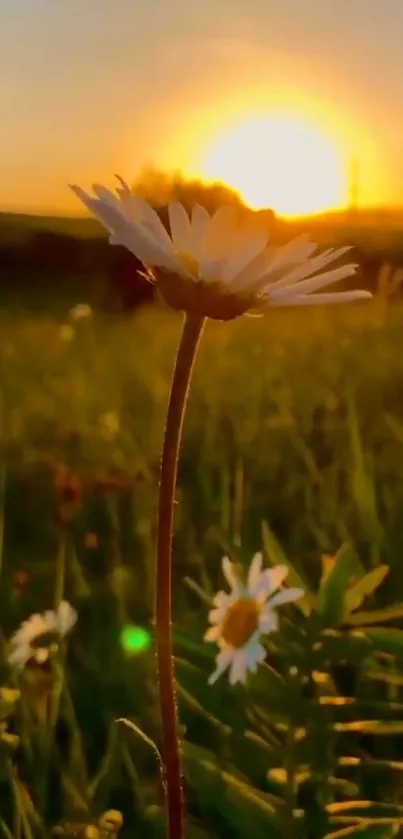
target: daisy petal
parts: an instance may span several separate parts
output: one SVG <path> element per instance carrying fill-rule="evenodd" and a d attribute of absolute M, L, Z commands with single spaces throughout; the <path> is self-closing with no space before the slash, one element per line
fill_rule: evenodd
<path fill-rule="evenodd" d="M 284 565 L 279 565 L 262 572 L 256 597 L 265 597 L 277 590 L 287 577 L 288 573 L 288 567 Z"/>
<path fill-rule="evenodd" d="M 221 206 L 215 213 L 210 220 L 206 228 L 204 237 L 203 250 L 200 257 L 200 271 L 202 276 L 204 276 L 203 264 L 223 260 L 232 250 L 238 227 L 237 215 L 235 209 L 229 206 Z"/>
<path fill-rule="evenodd" d="M 290 286 L 282 288 L 275 286 L 271 288 L 270 293 L 273 300 L 276 296 L 283 297 L 291 296 L 297 294 L 309 294 L 318 290 L 355 274 L 358 266 L 353 264 L 349 264 L 326 272 L 321 273 Z"/>
<path fill-rule="evenodd" d="M 210 220 L 209 214 L 205 208 L 198 204 L 196 204 L 193 208 L 191 220 L 191 242 L 190 253 L 194 254 L 195 258 L 199 261 L 203 252 L 205 234 Z"/>
<path fill-rule="evenodd" d="M 28 661 L 31 656 L 31 651 L 29 647 L 23 647 L 21 646 L 10 652 L 8 656 L 8 661 L 10 665 L 22 669 Z"/>
<path fill-rule="evenodd" d="M 247 671 L 247 666 L 246 657 L 243 651 L 238 651 L 233 655 L 232 664 L 230 667 L 229 682 L 232 686 L 233 685 L 239 682 L 245 683 L 246 679 Z"/>
<path fill-rule="evenodd" d="M 232 590 L 238 590 L 240 585 L 238 576 L 235 564 L 231 562 L 228 557 L 223 557 L 222 562 L 222 570 L 225 577 Z"/>
<path fill-rule="evenodd" d="M 214 597 L 212 601 L 213 606 L 220 608 L 226 605 L 229 598 L 229 595 L 222 591 L 219 591 Z"/>
<path fill-rule="evenodd" d="M 124 219 L 120 211 L 105 204 L 98 199 L 95 199 L 91 197 L 80 187 L 76 185 L 71 185 L 71 189 L 81 201 L 101 222 L 110 232 L 114 231 L 124 223 Z"/>
<path fill-rule="evenodd" d="M 258 253 L 254 260 L 247 265 L 245 269 L 239 272 L 231 281 L 230 287 L 231 293 L 238 292 L 243 292 L 249 295 L 259 291 L 260 287 L 267 285 L 267 278 L 266 274 L 267 266 L 267 255 L 265 251 Z M 264 281 L 261 280 L 264 276 Z"/>
<path fill-rule="evenodd" d="M 122 188 L 118 189 L 118 192 L 122 198 L 129 197 L 133 196 L 132 195 L 131 190 L 127 183 L 124 180 L 119 174 L 115 174 L 115 178 L 117 179 L 121 186 L 121 187 Z"/>
<path fill-rule="evenodd" d="M 208 684 L 210 685 L 214 684 L 217 680 L 225 671 L 229 666 L 232 660 L 233 656 L 232 651 L 221 651 L 218 655 L 216 659 L 216 670 L 211 675 L 208 680 Z"/>
<path fill-rule="evenodd" d="M 203 640 L 207 642 L 217 642 L 220 636 L 220 627 L 216 626 L 213 627 L 210 627 L 206 632 L 204 636 Z"/>
<path fill-rule="evenodd" d="M 257 552 L 253 557 L 250 566 L 247 579 L 247 586 L 249 594 L 253 597 L 258 589 L 260 580 L 263 560 L 263 556 L 261 552 Z"/>
<path fill-rule="evenodd" d="M 138 196 L 132 195 L 131 202 L 132 209 L 141 220 L 141 223 L 152 236 L 154 240 L 167 255 L 173 255 L 174 253 L 172 242 L 162 222 L 157 213 L 145 200 Z"/>
<path fill-rule="evenodd" d="M 259 663 L 260 663 L 265 659 L 267 654 L 265 648 L 258 642 L 253 642 L 248 648 L 245 652 L 246 656 L 248 670 L 255 672 Z"/>
<path fill-rule="evenodd" d="M 267 244 L 268 238 L 268 232 L 263 230 L 258 230 L 251 235 L 245 241 L 235 248 L 233 255 L 228 260 L 223 268 L 222 275 L 223 282 L 231 282 L 249 266 L 264 249 Z"/>
<path fill-rule="evenodd" d="M 178 202 L 169 204 L 168 211 L 171 235 L 176 252 L 191 253 L 191 226 L 188 215 L 183 205 Z"/>
<path fill-rule="evenodd" d="M 75 624 L 77 621 L 77 613 L 70 604 L 66 601 L 62 601 L 59 606 L 57 614 L 57 627 L 60 634 L 64 636 Z"/>
<path fill-rule="evenodd" d="M 41 647 L 36 649 L 33 655 L 34 658 L 37 663 L 42 664 L 46 662 L 48 660 L 49 656 L 49 650 L 45 647 Z"/>
<path fill-rule="evenodd" d="M 279 621 L 277 613 L 271 608 L 271 600 L 270 603 L 270 608 L 260 614 L 259 627 L 262 633 L 268 634 L 274 632 L 278 630 Z"/>
<path fill-rule="evenodd" d="M 340 258 L 352 249 L 349 245 L 338 249 L 334 249 L 330 248 L 319 254 L 315 258 L 309 259 L 305 256 L 299 261 L 304 264 L 297 265 L 294 270 L 286 274 L 282 280 L 277 285 L 295 285 L 307 277 L 322 271 L 326 266 Z"/>
<path fill-rule="evenodd" d="M 298 588 L 294 587 L 290 587 L 274 595 L 269 601 L 269 605 L 270 609 L 272 609 L 283 604 L 293 602 L 303 597 L 305 593 L 303 589 Z"/>
<path fill-rule="evenodd" d="M 225 615 L 227 607 L 225 604 L 223 607 L 217 608 L 212 609 L 208 614 L 208 621 L 211 623 L 219 623 Z"/>

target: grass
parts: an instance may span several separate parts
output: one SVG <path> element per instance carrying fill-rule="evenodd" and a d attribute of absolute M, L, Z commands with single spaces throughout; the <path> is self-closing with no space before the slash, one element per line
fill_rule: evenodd
<path fill-rule="evenodd" d="M 398 304 L 387 311 L 378 301 L 355 308 L 275 313 L 267 318 L 208 325 L 197 363 L 186 426 L 177 497 L 174 622 L 191 837 L 283 836 L 282 801 L 308 811 L 309 818 L 295 835 L 319 837 L 343 827 L 343 807 L 358 799 L 372 802 L 373 836 L 380 837 L 382 812 L 394 831 L 401 800 L 402 644 L 399 631 L 403 586 L 401 567 L 403 551 L 403 360 L 400 354 L 403 310 Z M 44 753 L 43 738 L 55 685 L 49 672 L 28 669 L 20 681 L 21 699 L 7 708 L 9 731 L 21 737 L 12 759 L 6 742 L 0 790 L 2 820 L 14 836 L 42 836 L 61 819 L 95 824 L 110 807 L 124 813 L 122 835 L 163 836 L 157 758 L 146 739 L 115 719 L 125 717 L 159 744 L 153 649 L 130 653 L 121 643 L 122 627 L 134 624 L 152 634 L 155 511 L 164 414 L 181 319 L 160 311 L 149 311 L 124 320 L 102 319 L 78 323 L 73 340 L 63 340 L 55 318 L 1 315 L 1 423 L 4 525 L 0 601 L 3 654 L 2 683 L 11 685 L 3 642 L 30 613 L 52 607 L 59 587 L 79 611 L 79 623 L 69 640 L 51 749 Z M 220 558 L 227 550 L 244 564 L 263 544 L 268 562 L 288 561 L 311 593 L 312 610 L 305 615 L 287 611 L 281 640 L 271 646 L 267 665 L 246 690 L 206 686 L 215 651 L 202 642 L 210 594 L 221 585 Z M 340 611 L 347 581 L 384 564 L 390 569 L 374 596 L 370 584 L 365 610 L 397 608 L 394 633 L 384 610 L 375 629 L 362 628 L 360 614 L 346 633 Z M 322 555 L 336 555 L 342 544 L 353 546 L 335 563 L 341 577 L 322 578 Z M 296 754 L 293 784 L 284 790 L 283 777 L 290 763 L 281 764 L 285 741 Z M 333 678 L 333 688 L 319 689 L 311 674 L 322 670 Z M 302 725 L 308 733 L 301 755 L 298 734 Z M 354 717 L 349 700 L 361 703 Z M 314 651 L 319 638 L 324 658 Z M 298 678 L 289 675 L 297 660 Z M 320 698 L 312 715 L 312 697 Z M 308 779 L 299 777 L 308 764 Z"/>

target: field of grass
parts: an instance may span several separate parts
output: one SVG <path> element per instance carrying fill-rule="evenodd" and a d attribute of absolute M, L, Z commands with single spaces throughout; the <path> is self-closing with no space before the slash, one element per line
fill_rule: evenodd
<path fill-rule="evenodd" d="M 403 628 L 403 357 L 401 353 L 403 310 L 398 303 L 387 311 L 378 299 L 365 306 L 275 313 L 264 319 L 243 318 L 227 325 L 208 323 L 197 362 L 186 423 L 176 504 L 174 630 L 190 839 L 304 837 L 318 839 L 352 825 L 361 839 L 384 839 L 396 835 L 403 817 Z M 153 644 L 154 550 L 160 454 L 169 383 L 182 319 L 153 309 L 125 319 L 95 317 L 76 323 L 73 335 L 52 317 L 1 315 L 1 487 L 0 684 L 20 689 L 20 697 L 0 692 L 0 833 L 8 837 L 45 837 L 57 823 L 77 821 L 77 836 L 114 836 L 98 821 L 105 810 L 121 811 L 125 822 L 119 836 L 159 837 L 164 835 L 158 762 L 148 743 L 116 718 L 130 719 L 158 746 L 160 741 Z M 267 662 L 245 687 L 230 687 L 225 676 L 213 688 L 206 683 L 214 665 L 214 647 L 203 642 L 210 597 L 223 585 L 220 560 L 226 552 L 246 566 L 255 550 L 264 549 L 266 563 L 290 563 L 292 578 L 307 590 L 303 603 L 284 607 L 280 633 L 269 637 Z M 7 639 L 31 613 L 54 607 L 62 594 L 78 611 L 78 622 L 68 639 L 63 675 L 39 665 L 27 667 L 18 678 L 7 665 Z M 127 637 L 144 639 L 143 647 L 128 643 Z M 97 834 L 84 827 L 98 822 Z"/>

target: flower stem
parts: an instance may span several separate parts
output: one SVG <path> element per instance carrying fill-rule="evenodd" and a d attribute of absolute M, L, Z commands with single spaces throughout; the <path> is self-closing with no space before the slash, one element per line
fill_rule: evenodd
<path fill-rule="evenodd" d="M 159 694 L 163 741 L 162 750 L 164 769 L 164 790 L 168 828 L 167 839 L 183 839 L 183 805 L 181 767 L 177 709 L 175 693 L 171 618 L 172 574 L 173 509 L 183 421 L 193 366 L 205 319 L 194 315 L 186 315 L 173 376 L 168 407 L 162 457 L 158 512 L 156 589 L 156 625 L 157 657 L 159 680 Z"/>

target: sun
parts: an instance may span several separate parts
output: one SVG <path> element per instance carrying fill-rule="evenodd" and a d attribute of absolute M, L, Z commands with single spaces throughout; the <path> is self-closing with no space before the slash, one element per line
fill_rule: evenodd
<path fill-rule="evenodd" d="M 255 209 L 271 208 L 284 216 L 295 216 L 315 213 L 344 206 L 347 201 L 348 181 L 345 161 L 335 142 L 319 127 L 301 118 L 282 114 L 248 119 L 229 128 L 213 140 L 201 157 L 198 168 L 201 176 L 207 180 L 222 182 L 238 191 L 248 205 Z"/>

